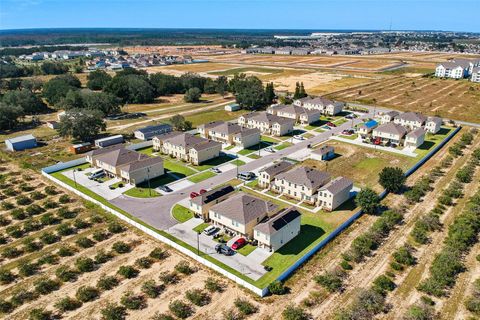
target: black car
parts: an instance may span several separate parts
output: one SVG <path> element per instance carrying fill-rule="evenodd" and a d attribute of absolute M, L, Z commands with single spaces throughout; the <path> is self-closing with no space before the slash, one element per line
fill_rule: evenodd
<path fill-rule="evenodd" d="M 220 254 L 227 255 L 225 256 L 230 256 L 234 254 L 235 253 L 234 250 L 233 250 L 225 244 L 217 244 L 215 247 L 216 252 Z"/>
<path fill-rule="evenodd" d="M 165 192 L 172 192 L 173 190 L 167 186 L 163 185 L 165 186 L 160 186 L 159 189 Z"/>

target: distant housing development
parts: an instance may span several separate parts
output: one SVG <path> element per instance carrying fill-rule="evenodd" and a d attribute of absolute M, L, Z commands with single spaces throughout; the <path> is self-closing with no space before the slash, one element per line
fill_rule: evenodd
<path fill-rule="evenodd" d="M 458 59 L 438 64 L 436 67 L 435 74 L 436 78 L 437 77 L 458 79 L 467 78 L 472 76 L 472 81 L 476 81 L 473 79 L 474 69 L 480 66 L 480 60 L 474 60 Z M 478 74 L 478 69 L 476 69 L 477 74 Z M 475 79 L 478 79 L 476 74 Z"/>
<path fill-rule="evenodd" d="M 153 149 L 181 160 L 197 165 L 208 160 L 218 157 L 222 148 L 222 144 L 218 142 L 193 135 L 189 133 L 179 132 L 171 132 L 164 134 L 155 136 L 153 139 Z"/>

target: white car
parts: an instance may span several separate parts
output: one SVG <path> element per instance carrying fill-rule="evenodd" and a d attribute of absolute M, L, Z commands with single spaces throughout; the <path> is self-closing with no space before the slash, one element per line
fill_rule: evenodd
<path fill-rule="evenodd" d="M 275 151 L 272 147 L 268 147 L 264 149 L 266 152 L 275 153 Z"/>
<path fill-rule="evenodd" d="M 211 235 L 215 233 L 217 230 L 218 229 L 214 226 L 210 226 L 206 228 L 205 228 L 203 232 L 207 235 Z"/>
<path fill-rule="evenodd" d="M 300 135 L 296 135 L 292 137 L 295 139 L 300 140 L 304 140 L 306 139 L 302 136 Z"/>
<path fill-rule="evenodd" d="M 215 173 L 221 173 L 221 170 L 217 168 L 215 168 L 215 167 L 210 170 L 213 171 Z"/>

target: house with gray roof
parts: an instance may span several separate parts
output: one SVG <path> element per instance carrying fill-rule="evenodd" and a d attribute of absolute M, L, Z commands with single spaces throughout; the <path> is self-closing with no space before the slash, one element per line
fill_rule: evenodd
<path fill-rule="evenodd" d="M 441 127 L 443 123 L 443 119 L 439 117 L 435 116 L 430 116 L 432 117 L 428 117 L 425 124 L 425 130 L 430 133 L 435 134 L 440 131 Z"/>
<path fill-rule="evenodd" d="M 276 176 L 277 175 L 281 173 L 291 169 L 294 166 L 293 163 L 283 160 L 282 160 L 267 167 L 259 171 L 258 183 L 260 187 L 265 188 L 269 188 L 273 180 Z"/>
<path fill-rule="evenodd" d="M 263 134 L 268 134 L 276 136 L 282 136 L 294 131 L 293 128 L 295 123 L 295 119 L 283 118 L 276 115 L 265 112 L 253 112 L 251 113 L 245 114 L 239 117 L 238 124 L 243 127 L 259 129 Z"/>
<path fill-rule="evenodd" d="M 353 183 L 350 179 L 343 177 L 337 177 L 332 180 L 319 189 L 318 194 L 318 205 L 322 207 L 323 210 L 332 211 L 350 199 L 351 191 L 353 187 Z"/>
<path fill-rule="evenodd" d="M 409 130 L 413 130 L 419 128 L 421 128 L 425 123 L 427 119 L 427 117 L 420 113 L 416 112 L 405 112 L 398 115 L 394 117 L 394 123 L 397 124 L 401 125 L 409 129 Z"/>
<path fill-rule="evenodd" d="M 286 172 L 278 174 L 275 178 L 271 188 L 272 191 L 283 194 L 287 197 L 313 204 L 317 202 L 316 195 L 318 189 L 330 181 L 330 174 L 310 167 L 300 166 L 301 167 L 296 167 Z"/>
<path fill-rule="evenodd" d="M 424 143 L 425 139 L 425 130 L 422 128 L 417 128 L 417 129 L 410 131 L 406 136 L 404 144 L 407 147 L 412 147 L 416 148 L 420 146 Z"/>
<path fill-rule="evenodd" d="M 383 124 L 394 121 L 395 117 L 397 117 L 400 113 L 397 111 L 390 111 L 383 113 L 380 120 L 381 124 Z"/>
<path fill-rule="evenodd" d="M 472 69 L 471 79 L 469 79 L 473 82 L 480 83 L 480 66 L 477 66 Z"/>
<path fill-rule="evenodd" d="M 260 143 L 260 130 L 256 128 L 249 128 L 243 127 L 235 123 L 220 121 L 215 121 L 198 126 L 197 129 L 200 134 L 201 138 L 207 138 L 224 144 L 242 146 L 243 148 L 247 148 Z"/>
<path fill-rule="evenodd" d="M 435 75 L 437 77 L 447 78 L 460 79 L 468 77 L 473 73 L 473 68 L 480 66 L 480 60 L 455 59 L 453 60 L 441 63 L 436 66 Z"/>
<path fill-rule="evenodd" d="M 254 227 L 254 239 L 258 241 L 258 247 L 268 249 L 271 251 L 276 251 L 300 234 L 301 226 L 301 215 L 297 208 L 292 207 L 281 210 L 274 216 Z"/>
<path fill-rule="evenodd" d="M 196 216 L 200 217 L 204 219 L 204 221 L 209 221 L 209 211 L 212 206 L 219 203 L 224 200 L 228 198 L 235 190 L 230 184 L 226 186 L 220 186 L 197 196 L 194 198 L 189 200 L 189 206 L 190 210 L 194 212 Z"/>
<path fill-rule="evenodd" d="M 335 157 L 334 147 L 332 146 L 326 145 L 322 145 L 320 148 L 316 149 L 311 152 L 311 157 L 316 160 L 323 161 L 327 161 Z"/>
<path fill-rule="evenodd" d="M 242 192 L 240 192 L 227 199 L 211 207 L 209 211 L 209 217 L 214 225 L 218 226 L 223 229 L 227 233 L 233 235 L 240 235 L 252 239 L 253 237 L 253 228 L 267 217 L 272 217 L 279 207 L 275 204 Z"/>
<path fill-rule="evenodd" d="M 172 132 L 156 136 L 152 139 L 154 150 L 157 150 L 176 158 L 196 165 L 219 156 L 222 148 L 222 144 L 218 142 L 193 135 L 189 133 L 181 132 Z"/>
<path fill-rule="evenodd" d="M 345 105 L 343 102 L 333 101 L 323 97 L 306 97 L 304 98 L 298 99 L 294 101 L 294 105 L 303 107 L 310 110 L 316 110 L 320 111 L 323 115 L 335 115 L 341 112 Z"/>
<path fill-rule="evenodd" d="M 295 120 L 295 122 L 299 124 L 306 125 L 319 121 L 321 113 L 318 109 L 308 109 L 300 106 L 292 105 L 274 105 L 267 108 L 267 113 L 273 114 L 282 117 Z"/>
<path fill-rule="evenodd" d="M 134 131 L 134 135 L 137 139 L 144 140 L 148 140 L 152 139 L 155 135 L 158 135 L 172 131 L 172 126 L 168 124 L 161 124 L 157 125 L 153 125 L 138 129 Z"/>
<path fill-rule="evenodd" d="M 403 126 L 396 123 L 390 122 L 379 126 L 373 130 L 372 137 L 376 139 L 380 139 L 382 143 L 392 143 L 398 145 L 402 143 L 404 138 L 407 133 L 407 129 Z"/>

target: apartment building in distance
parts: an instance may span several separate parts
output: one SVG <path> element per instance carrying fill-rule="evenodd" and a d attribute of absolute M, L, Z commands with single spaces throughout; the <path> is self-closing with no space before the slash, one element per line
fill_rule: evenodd
<path fill-rule="evenodd" d="M 310 110 L 316 110 L 320 111 L 324 115 L 328 115 L 332 116 L 342 112 L 345 105 L 343 102 L 334 101 L 321 97 L 304 97 L 306 98 L 297 99 L 292 103 L 296 106 L 303 107 Z"/>
<path fill-rule="evenodd" d="M 250 128 L 255 128 L 260 130 L 264 134 L 269 134 L 275 136 L 282 136 L 287 134 L 293 132 L 293 128 L 295 123 L 295 120 L 287 118 L 283 118 L 266 112 L 254 112 L 246 114 L 239 117 L 238 124 L 243 127 Z"/>
<path fill-rule="evenodd" d="M 441 63 L 436 66 L 435 75 L 437 77 L 446 78 L 461 79 L 470 77 L 473 73 L 475 68 L 480 66 L 480 60 L 455 59 L 455 60 L 445 62 Z"/>
<path fill-rule="evenodd" d="M 130 184 L 136 185 L 160 176 L 164 174 L 163 159 L 159 157 L 150 157 L 144 154 L 124 148 L 121 144 L 116 146 L 103 148 L 90 151 L 86 155 L 86 159 L 93 167 L 103 169 L 108 176 L 120 178 L 123 181 Z"/>
<path fill-rule="evenodd" d="M 321 113 L 318 109 L 308 109 L 300 106 L 292 105 L 274 105 L 267 108 L 267 113 L 279 116 L 280 117 L 292 119 L 297 123 L 303 125 L 307 125 L 319 121 Z"/>
<path fill-rule="evenodd" d="M 473 82 L 480 83 L 480 66 L 477 66 L 472 69 L 471 81 Z"/>
<path fill-rule="evenodd" d="M 153 143 L 153 149 L 181 160 L 187 162 L 197 165 L 219 156 L 222 148 L 222 144 L 218 142 L 193 135 L 189 133 L 181 132 L 171 132 L 156 136 L 152 139 Z"/>
<path fill-rule="evenodd" d="M 198 126 L 197 129 L 201 137 L 226 144 L 239 146 L 246 148 L 256 145 L 260 143 L 261 135 L 260 130 L 256 128 L 246 128 L 234 123 L 219 121 L 215 121 Z"/>

